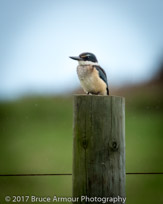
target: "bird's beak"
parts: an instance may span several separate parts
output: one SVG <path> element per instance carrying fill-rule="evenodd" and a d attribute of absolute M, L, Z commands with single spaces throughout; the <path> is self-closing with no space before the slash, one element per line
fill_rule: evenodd
<path fill-rule="evenodd" d="M 70 58 L 74 60 L 78 60 L 78 61 L 83 59 L 77 56 L 70 56 Z"/>

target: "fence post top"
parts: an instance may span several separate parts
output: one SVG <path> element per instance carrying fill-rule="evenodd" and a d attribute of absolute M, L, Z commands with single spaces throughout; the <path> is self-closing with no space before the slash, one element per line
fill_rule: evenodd
<path fill-rule="evenodd" d="M 125 99 L 125 97 L 121 96 L 111 95 L 107 96 L 99 95 L 93 95 L 79 94 L 74 94 L 73 97 L 86 97 L 99 98 L 99 97 L 104 98 L 120 98 Z"/>

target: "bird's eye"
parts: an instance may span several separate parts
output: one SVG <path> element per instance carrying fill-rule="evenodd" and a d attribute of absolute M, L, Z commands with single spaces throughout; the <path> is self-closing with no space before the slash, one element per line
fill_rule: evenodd
<path fill-rule="evenodd" d="M 84 61 L 87 61 L 89 59 L 86 55 L 84 58 Z"/>

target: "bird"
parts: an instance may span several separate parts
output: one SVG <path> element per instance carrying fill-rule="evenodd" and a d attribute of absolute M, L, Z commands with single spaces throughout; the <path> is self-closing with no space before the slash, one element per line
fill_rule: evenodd
<path fill-rule="evenodd" d="M 80 83 L 85 93 L 89 95 L 109 95 L 109 90 L 107 76 L 104 70 L 98 63 L 98 61 L 96 57 L 93 53 L 88 52 L 84 52 L 77 56 L 70 56 L 71 59 L 76 60 L 78 61 L 77 72 L 78 77 L 80 81 Z"/>

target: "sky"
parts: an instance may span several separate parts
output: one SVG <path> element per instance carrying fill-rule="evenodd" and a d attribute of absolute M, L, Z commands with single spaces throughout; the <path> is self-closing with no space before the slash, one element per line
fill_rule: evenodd
<path fill-rule="evenodd" d="M 76 71 L 77 62 L 70 59 L 69 56 L 76 56 L 83 52 L 91 52 L 95 54 L 100 64 L 106 71 L 110 88 L 114 86 L 122 86 L 126 84 L 131 84 L 143 82 L 149 80 L 157 70 L 159 64 L 163 53 L 163 28 L 162 24 L 163 20 L 163 0 L 85 0 L 81 1 L 69 0 L 0 0 L 0 92 L 0 99 L 10 99 L 20 97 L 29 94 L 37 94 L 41 95 L 48 94 L 58 94 L 67 93 L 75 89 L 80 86 Z"/>

